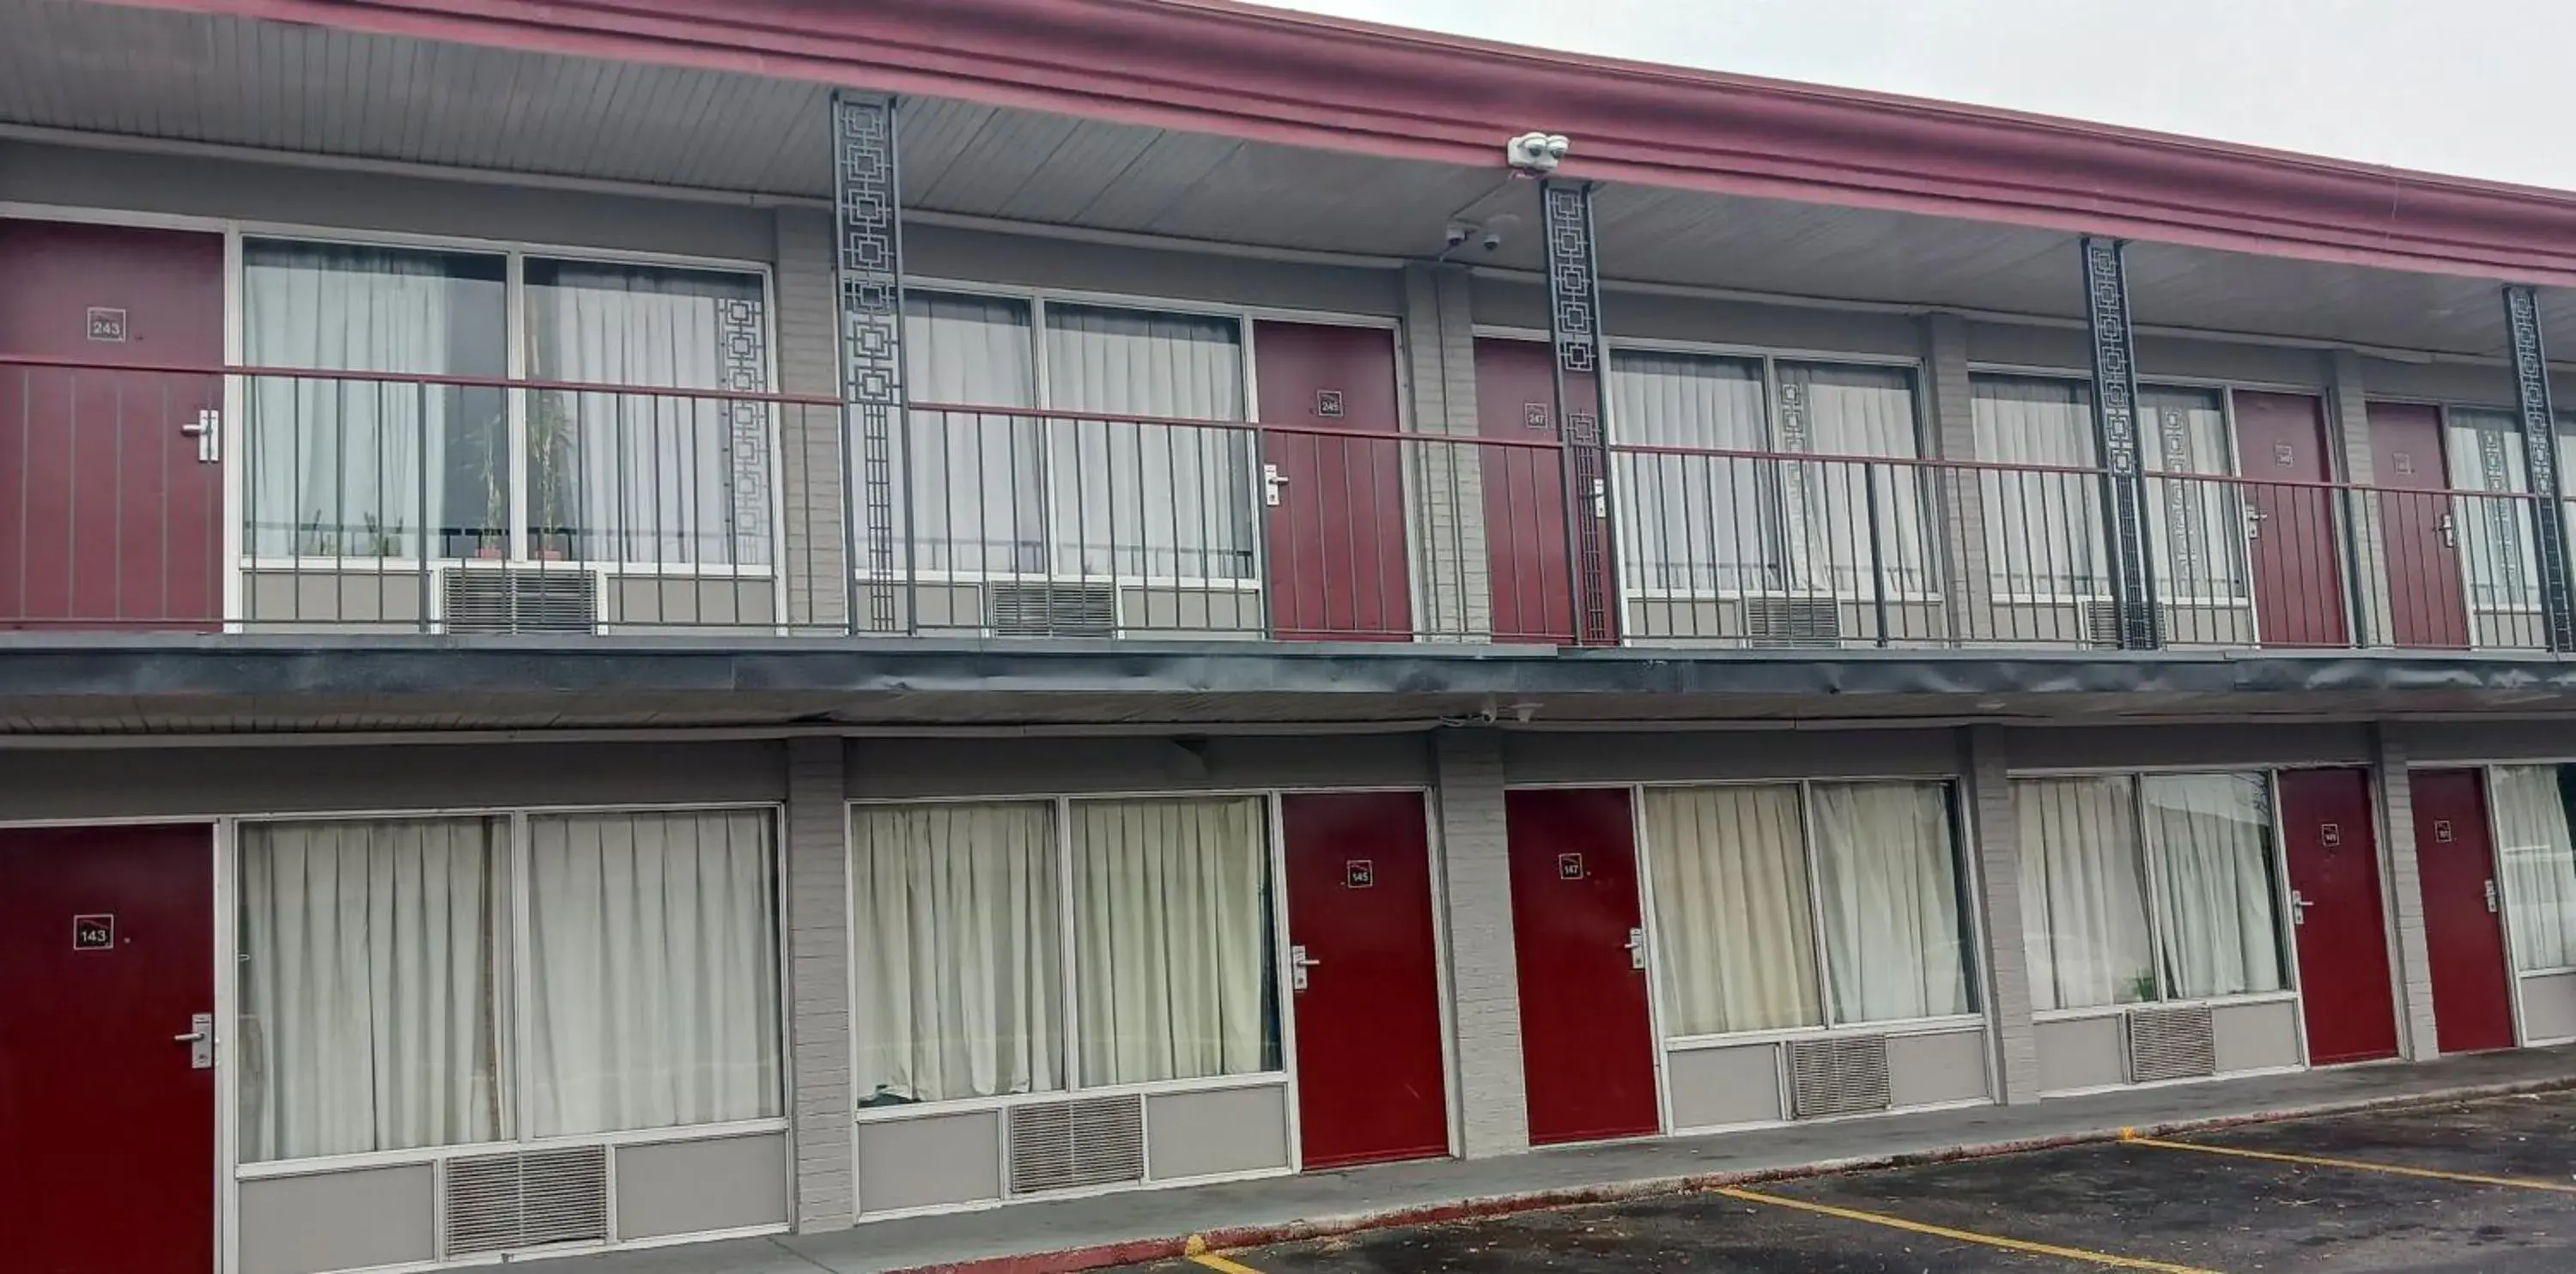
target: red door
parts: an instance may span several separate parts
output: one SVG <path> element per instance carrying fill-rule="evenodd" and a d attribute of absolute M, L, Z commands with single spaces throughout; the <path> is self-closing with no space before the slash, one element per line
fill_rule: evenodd
<path fill-rule="evenodd" d="M 1282 797 L 1302 1156 L 1306 1170 L 1439 1156 L 1448 1153 L 1448 1126 L 1426 810 L 1418 792 L 1298 794 Z"/>
<path fill-rule="evenodd" d="M 191 1044 L 176 1038 L 210 1026 L 213 1006 L 212 836 L 209 828 L 179 826 L 0 831 L 0 1021 L 0 1246 L 11 1274 L 206 1274 L 214 1268 L 214 1070 L 196 1066 Z"/>
<path fill-rule="evenodd" d="M 1528 341 L 1485 339 L 1475 342 L 1479 436 L 1496 444 L 1479 448 L 1478 470 L 1482 485 L 1491 587 L 1491 633 L 1496 641 L 1566 645 L 1574 642 L 1565 501 L 1564 454 L 1557 418 L 1552 352 L 1547 344 Z"/>
<path fill-rule="evenodd" d="M 1623 789 L 1508 791 L 1506 821 L 1529 1131 L 1533 1144 L 1556 1144 L 1652 1134 L 1660 1127 L 1646 974 L 1642 966 L 1642 922 L 1633 847 L 1630 794 Z"/>
<path fill-rule="evenodd" d="M 0 219 L 0 628 L 211 629 L 221 617 L 222 487 L 214 442 L 188 433 L 223 405 L 219 375 L 116 369 L 139 364 L 213 369 L 223 364 L 223 244 L 220 235 Z M 66 360 L 87 366 L 33 366 L 11 356 Z"/>
<path fill-rule="evenodd" d="M 1279 640 L 1411 640 L 1412 632 L 1404 508 L 1396 356 L 1393 334 L 1385 329 L 1264 322 L 1254 328 L 1268 530 L 1270 623 Z"/>
<path fill-rule="evenodd" d="M 2373 476 L 2389 585 L 2393 628 L 2390 639 L 2397 647 L 2463 649 L 2471 645 L 2451 501 L 2448 495 L 2441 415 L 2435 406 L 2370 402 L 2367 407 L 2373 447 Z"/>
<path fill-rule="evenodd" d="M 2232 396 L 2247 510 L 2258 629 L 2264 646 L 2339 647 L 2347 643 L 2346 599 L 2332 488 L 2321 485 L 2332 480 L 2322 401 L 2309 396 L 2239 391 Z"/>
<path fill-rule="evenodd" d="M 2395 1057 L 2397 1040 L 2368 774 L 2356 768 L 2282 772 L 2279 787 L 2302 1006 L 2311 1065 L 2325 1065 Z"/>
<path fill-rule="evenodd" d="M 2442 1053 L 2504 1049 L 2516 1045 L 2509 974 L 2492 846 L 2480 774 L 2473 770 L 2415 771 L 2410 782 L 2438 1043 Z"/>

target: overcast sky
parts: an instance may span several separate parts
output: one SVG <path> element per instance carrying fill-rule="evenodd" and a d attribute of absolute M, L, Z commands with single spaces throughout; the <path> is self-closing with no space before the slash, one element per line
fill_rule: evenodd
<path fill-rule="evenodd" d="M 2576 0 L 1265 0 L 1285 7 L 1577 51 L 1991 105 L 2427 170 L 2576 190 Z"/>

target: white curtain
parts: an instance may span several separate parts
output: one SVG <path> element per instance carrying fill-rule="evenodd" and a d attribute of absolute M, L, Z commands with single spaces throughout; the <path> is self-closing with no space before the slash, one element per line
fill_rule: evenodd
<path fill-rule="evenodd" d="M 2498 858 L 2510 902 L 2515 968 L 2526 972 L 2576 967 L 2576 836 L 2571 836 L 2563 766 L 2509 766 L 2490 770 Z"/>
<path fill-rule="evenodd" d="M 2538 603 L 2537 561 L 2531 550 L 2530 500 L 2462 495 L 2453 498 L 2453 511 L 2470 603 L 2479 608 L 2535 607 Z M 2525 451 L 2517 418 L 2508 412 L 2454 408 L 2447 412 L 2446 461 L 2452 487 L 2461 492 L 2518 493 L 2530 490 Z"/>
<path fill-rule="evenodd" d="M 2135 812 L 2133 780 L 2125 775 L 2014 781 L 2013 799 L 2020 836 L 2020 873 L 2026 960 L 2035 1010 L 2086 1008 L 2151 1000 L 2157 993 L 2147 910 L 2147 891 Z"/>
<path fill-rule="evenodd" d="M 2230 476 L 2234 468 L 2222 398 L 2217 391 L 2152 388 L 2140 392 L 2137 414 L 2142 468 L 2151 475 L 2145 480 L 2149 532 L 2155 555 L 2157 596 L 2168 599 L 2227 600 L 2246 598 L 2244 494 L 2235 482 L 2157 477 L 2153 474 Z"/>
<path fill-rule="evenodd" d="M 1253 437 L 1243 429 L 1138 424 L 1109 419 L 1054 424 L 1048 437 L 1059 571 L 1070 574 L 1243 580 L 1254 578 Z M 1232 319 L 1071 305 L 1050 305 L 1046 314 L 1046 405 L 1057 410 L 1190 420 L 1242 421 L 1247 413 L 1240 329 Z"/>
<path fill-rule="evenodd" d="M 1701 594 L 1781 588 L 1772 494 L 1777 463 L 1739 457 L 1624 451 L 1614 455 L 1624 579 L 1631 587 L 1657 593 Z M 1608 381 L 1610 424 L 1616 442 L 1623 445 L 1753 452 L 1770 449 L 1760 362 L 1675 353 L 1617 352 L 1611 358 Z"/>
<path fill-rule="evenodd" d="M 425 541 L 453 520 L 445 506 L 451 412 L 463 401 L 458 393 L 397 382 L 266 376 L 249 379 L 246 389 L 244 512 L 248 551 L 255 556 L 417 557 Z M 440 256 L 426 253 L 255 242 L 246 246 L 242 304 L 244 356 L 251 365 L 342 371 L 442 374 L 482 370 L 460 365 L 450 341 L 460 319 L 484 323 L 496 334 L 504 323 L 500 288 L 472 292 L 454 286 Z M 506 483 L 507 460 L 497 417 L 468 423 L 467 438 L 491 455 L 461 458 L 487 483 Z M 456 510 L 482 520 L 488 509 Z"/>
<path fill-rule="evenodd" d="M 532 1134 L 548 1136 L 776 1117 L 781 1111 L 779 994 L 772 815 L 758 810 L 540 815 L 529 820 Z"/>
<path fill-rule="evenodd" d="M 1079 1081 L 1090 1086 L 1249 1073 L 1277 1067 L 1274 1007 L 1267 969 L 1271 937 L 1266 841 L 1260 799 L 1234 798 L 1075 802 L 1072 806 Z"/>
<path fill-rule="evenodd" d="M 240 1159 L 250 1162 L 485 1142 L 512 1134 L 510 1067 L 506 1059 L 508 890 L 505 824 L 487 818 L 245 824 L 239 835 L 238 1065 Z"/>
<path fill-rule="evenodd" d="M 767 565 L 771 558 L 769 490 L 771 411 L 765 404 L 669 393 L 572 393 L 540 391 L 528 395 L 529 514 L 537 553 L 561 552 L 577 560 L 642 565 Z M 761 282 L 755 277 L 649 267 L 531 260 L 525 267 L 532 379 L 675 390 L 767 390 L 765 316 Z"/>
<path fill-rule="evenodd" d="M 1814 920 L 1802 838 L 1799 791 L 1795 785 L 1648 789 L 1643 801 L 1667 1035 L 1681 1037 L 1823 1024 L 1813 941 Z"/>
<path fill-rule="evenodd" d="M 2257 773 L 2148 776 L 2143 783 L 2144 834 L 2159 873 L 2157 918 L 2168 991 L 2175 997 L 2194 998 L 2277 991 L 2285 986 L 2271 855 L 2271 817 L 2267 776 Z"/>
<path fill-rule="evenodd" d="M 896 484 L 894 534 L 903 534 L 907 493 L 916 567 L 927 571 L 1045 573 L 1047 438 L 1061 427 L 1011 413 L 912 412 L 905 441 L 912 481 Z M 906 296 L 906 391 L 911 401 L 1000 408 L 1031 407 L 1036 403 L 1035 360 L 1028 304 L 1020 300 L 914 292 Z"/>
<path fill-rule="evenodd" d="M 1937 783 L 1820 783 L 1813 785 L 1814 839 L 1820 881 L 1832 1019 L 1837 1023 L 1889 1021 L 1974 1013 L 1968 971 L 1970 954 L 1961 912 L 1961 882 L 1945 787 Z"/>
<path fill-rule="evenodd" d="M 1782 466 L 1779 500 L 1790 587 L 1795 590 L 1829 591 L 1844 597 L 1870 597 L 1881 585 L 1890 595 L 1931 593 L 1931 547 L 1922 489 L 1923 471 L 1913 466 L 1826 462 Z M 1919 454 L 1912 376 L 1902 369 L 1780 363 L 1774 428 L 1777 450 L 1833 456 L 1868 456 L 1913 459 Z M 1870 531 L 1877 528 L 1877 558 L 1872 557 Z"/>
<path fill-rule="evenodd" d="M 853 925 L 857 965 L 857 1089 L 860 1105 L 886 1105 L 1053 1090 L 1062 1087 L 1060 900 L 1051 806 L 1042 803 L 859 806 L 853 813 Z"/>
<path fill-rule="evenodd" d="M 1980 470 L 1976 475 L 1986 543 L 1993 550 L 1988 567 L 1991 588 L 2003 595 L 2055 598 L 2096 596 L 2105 593 L 2099 478 L 2095 474 Z M 1982 375 L 1972 377 L 1972 419 L 1976 460 L 2001 464 L 2087 469 L 2096 464 L 2088 384 L 2079 381 Z"/>

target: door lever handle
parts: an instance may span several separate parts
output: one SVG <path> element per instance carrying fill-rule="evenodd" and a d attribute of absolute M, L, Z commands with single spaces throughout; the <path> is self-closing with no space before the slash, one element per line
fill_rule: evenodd
<path fill-rule="evenodd" d="M 173 1042 L 194 1044 L 203 1041 L 208 1037 L 204 1031 L 192 1031 L 172 1036 Z"/>

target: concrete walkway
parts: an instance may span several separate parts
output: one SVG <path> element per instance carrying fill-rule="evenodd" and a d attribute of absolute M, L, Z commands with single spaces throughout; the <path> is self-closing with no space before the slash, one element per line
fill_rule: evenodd
<path fill-rule="evenodd" d="M 1389 1225 L 1667 1193 L 1752 1179 L 2031 1149 L 2114 1137 L 2124 1128 L 2168 1132 L 2284 1116 L 2576 1086 L 2576 1048 L 2556 1048 L 2342 1068 L 2281 1076 L 2139 1089 L 2035 1103 L 1858 1119 L 1732 1134 L 1537 1152 L 1495 1159 L 1407 1164 L 1222 1185 L 1164 1189 L 870 1224 L 839 1232 L 723 1242 L 547 1262 L 549 1274 L 851 1274 L 964 1267 L 985 1274 L 1034 1274 L 1095 1268 L 1177 1255 L 1193 1234 L 1221 1249 Z"/>

